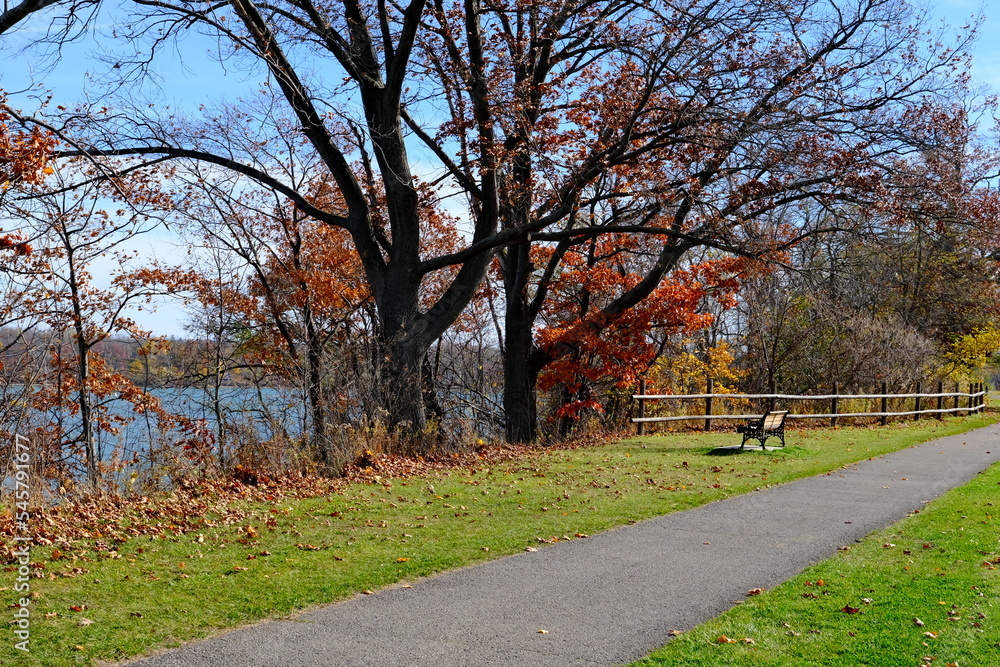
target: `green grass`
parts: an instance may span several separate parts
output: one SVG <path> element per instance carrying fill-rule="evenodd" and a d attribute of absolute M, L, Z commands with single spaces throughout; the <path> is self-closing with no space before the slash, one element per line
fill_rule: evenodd
<path fill-rule="evenodd" d="M 465 565 L 580 536 L 828 470 L 924 441 L 991 423 L 989 416 L 911 423 L 879 429 L 825 429 L 789 432 L 784 451 L 723 453 L 715 448 L 739 442 L 733 433 L 701 433 L 633 438 L 596 447 L 552 451 L 499 465 L 471 467 L 425 477 L 353 485 L 328 497 L 270 503 L 243 503 L 237 520 L 207 525 L 200 532 L 176 533 L 165 523 L 161 536 L 136 538 L 111 551 L 105 545 L 83 544 L 52 561 L 50 547 L 34 547 L 32 557 L 42 578 L 32 580 L 30 655 L 14 650 L 13 628 L 0 646 L 0 664 L 81 665 L 122 658 L 173 645 L 267 617 L 282 617 L 301 609 Z M 18 600 L 13 588 L 16 571 L 1 572 L 5 606 Z"/>
<path fill-rule="evenodd" d="M 1000 569 L 1000 465 L 995 465 L 986 472 L 895 525 L 867 536 L 862 542 L 773 589 L 684 634 L 633 667 L 674 666 L 783 666 L 822 665 L 831 667 L 935 665 L 986 666 L 1000 664 Z"/>

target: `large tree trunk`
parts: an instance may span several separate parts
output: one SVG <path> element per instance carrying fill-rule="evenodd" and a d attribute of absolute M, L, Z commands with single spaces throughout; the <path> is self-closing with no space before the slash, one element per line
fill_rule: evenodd
<path fill-rule="evenodd" d="M 427 407 L 424 398 L 424 382 L 423 375 L 427 348 L 412 341 L 403 340 L 391 343 L 386 348 L 387 362 L 381 375 L 382 383 L 380 394 L 382 406 L 386 411 L 390 427 L 396 427 L 411 433 L 419 433 L 427 427 Z"/>
<path fill-rule="evenodd" d="M 537 401 L 536 386 L 538 374 L 544 363 L 540 359 L 541 353 L 534 344 L 533 329 L 534 314 L 528 289 L 528 281 L 533 267 L 530 261 L 530 243 L 509 247 L 505 258 L 504 277 L 506 298 L 504 356 L 503 364 L 504 378 L 503 401 L 507 441 L 514 443 L 526 443 L 534 441 L 537 436 Z"/>

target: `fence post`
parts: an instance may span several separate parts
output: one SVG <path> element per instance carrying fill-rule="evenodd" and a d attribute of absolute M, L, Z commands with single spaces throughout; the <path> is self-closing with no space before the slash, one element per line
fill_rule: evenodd
<path fill-rule="evenodd" d="M 921 415 L 919 414 L 921 409 L 921 396 L 919 395 L 922 391 L 922 383 L 918 381 L 915 386 L 915 392 L 917 395 L 915 399 L 915 413 L 913 416 L 914 421 L 919 420 Z"/>
<path fill-rule="evenodd" d="M 971 416 L 973 413 L 972 409 L 973 405 L 974 398 L 972 395 L 974 392 L 974 384 L 970 382 L 969 387 L 969 393 L 970 395 L 968 401 L 968 408 L 969 408 L 966 412 L 966 416 Z"/>
<path fill-rule="evenodd" d="M 775 410 L 776 403 L 776 399 L 773 395 L 777 393 L 776 390 L 776 384 L 773 378 L 769 382 L 769 392 L 771 396 L 768 400 L 768 406 L 767 411 L 771 412 Z"/>
<path fill-rule="evenodd" d="M 707 392 L 705 414 L 709 416 L 713 414 L 713 404 L 714 382 L 713 378 L 707 378 Z M 705 422 L 704 429 L 707 432 L 711 430 L 712 418 L 706 418 Z"/>
<path fill-rule="evenodd" d="M 886 426 L 888 422 L 888 415 L 886 414 L 888 411 L 888 400 L 887 393 L 888 387 L 886 382 L 881 382 L 881 392 L 882 396 L 881 401 L 881 412 L 883 413 L 880 419 L 881 426 Z"/>
<path fill-rule="evenodd" d="M 833 384 L 833 392 L 834 396 L 831 400 L 831 414 L 837 415 L 838 411 L 839 383 L 835 381 Z M 837 417 L 833 416 L 830 420 L 830 427 L 837 427 Z"/>
<path fill-rule="evenodd" d="M 960 406 L 960 398 L 958 394 L 961 390 L 960 383 L 956 381 L 955 386 L 954 408 L 956 409 L 955 416 L 960 416 L 959 412 L 957 411 Z"/>
<path fill-rule="evenodd" d="M 940 421 L 944 418 L 943 405 L 944 407 L 943 388 L 943 382 L 939 380 L 937 387 L 938 398 L 937 399 L 937 417 Z"/>
<path fill-rule="evenodd" d="M 645 378 L 640 378 L 639 383 L 639 394 L 640 394 L 638 410 L 638 418 L 641 419 L 645 417 L 645 398 L 641 397 L 646 394 L 646 382 Z M 637 423 L 637 435 L 643 435 L 645 423 L 641 421 Z"/>

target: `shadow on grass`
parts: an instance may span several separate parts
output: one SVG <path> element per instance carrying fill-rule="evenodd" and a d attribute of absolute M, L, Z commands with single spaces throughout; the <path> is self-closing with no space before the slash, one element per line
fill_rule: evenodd
<path fill-rule="evenodd" d="M 765 454 L 772 457 L 777 456 L 783 458 L 795 458 L 809 454 L 807 450 L 798 446 L 775 447 L 768 446 L 765 450 L 758 446 L 748 446 L 741 449 L 739 445 L 732 445 L 723 447 L 707 448 L 699 448 L 698 453 L 708 456 L 734 456 L 743 454 L 748 455 L 758 455 Z"/>

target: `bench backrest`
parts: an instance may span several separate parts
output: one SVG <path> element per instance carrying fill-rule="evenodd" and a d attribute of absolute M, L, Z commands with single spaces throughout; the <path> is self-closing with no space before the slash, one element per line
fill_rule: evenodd
<path fill-rule="evenodd" d="M 769 412 L 764 417 L 762 427 L 763 430 L 772 430 L 781 426 L 788 412 L 786 411 L 781 411 L 779 412 Z"/>

